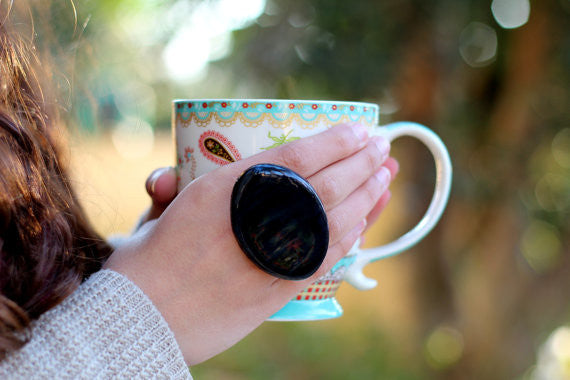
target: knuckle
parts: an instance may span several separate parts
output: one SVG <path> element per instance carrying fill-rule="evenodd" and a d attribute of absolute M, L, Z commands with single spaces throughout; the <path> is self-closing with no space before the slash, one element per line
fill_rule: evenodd
<path fill-rule="evenodd" d="M 279 154 L 279 161 L 286 167 L 293 170 L 301 173 L 307 171 L 308 165 L 301 150 L 297 148 L 294 144 L 286 144 L 281 147 Z"/>
<path fill-rule="evenodd" d="M 351 249 L 355 243 L 358 238 L 358 236 L 354 236 L 350 235 L 352 236 L 347 236 L 342 239 L 339 243 L 340 249 L 343 254 L 344 255 L 348 253 Z"/>
<path fill-rule="evenodd" d="M 380 195 L 379 189 L 381 188 L 381 184 L 377 183 L 379 182 L 374 180 L 370 180 L 365 183 L 365 184 L 363 188 L 365 200 L 370 204 L 375 204 L 381 194 Z"/>
<path fill-rule="evenodd" d="M 329 236 L 333 237 L 336 236 L 341 236 L 341 232 L 343 228 L 342 218 L 340 216 L 336 215 L 337 216 L 329 216 L 328 220 L 329 230 Z"/>
<path fill-rule="evenodd" d="M 381 157 L 377 149 L 367 149 L 366 152 L 366 167 L 369 171 L 369 173 L 374 173 L 378 168 L 381 164 Z"/>
<path fill-rule="evenodd" d="M 317 280 L 328 273 L 334 266 L 342 257 L 338 257 L 339 248 L 335 246 L 331 248 L 330 247 L 327 253 L 327 257 L 320 267 L 312 277 L 311 281 L 309 284 Z M 336 260 L 332 259 L 333 256 Z"/>
<path fill-rule="evenodd" d="M 211 172 L 194 180 L 188 187 L 188 191 L 183 191 L 182 193 L 192 207 L 205 210 L 211 208 L 212 201 L 218 199 L 222 199 L 227 196 L 226 192 L 231 191 L 232 177 L 227 175 L 224 180 L 220 180 L 219 172 Z"/>
<path fill-rule="evenodd" d="M 334 148 L 342 152 L 352 151 L 357 142 L 355 136 L 348 128 L 344 128 L 341 133 L 334 134 L 333 142 Z"/>
<path fill-rule="evenodd" d="M 324 204 L 334 204 L 338 196 L 339 190 L 338 183 L 337 179 L 331 176 L 325 176 L 321 181 L 317 188 L 317 192 L 319 196 Z"/>
<path fill-rule="evenodd" d="M 328 251 L 327 256 L 323 264 L 316 273 L 313 278 L 316 279 L 321 277 L 328 273 L 337 263 L 338 261 L 349 253 L 352 248 L 358 239 L 358 235 L 344 236 L 339 242 L 331 246 Z"/>
<path fill-rule="evenodd" d="M 189 195 L 186 196 L 186 191 L 184 194 L 185 196 L 192 199 L 192 204 L 198 206 L 198 207 L 202 206 L 206 203 L 205 196 L 207 194 L 211 194 L 211 190 L 213 183 L 210 176 L 204 176 L 194 181 L 191 185 L 191 190 L 193 191 L 188 192 Z"/>
<path fill-rule="evenodd" d="M 211 186 L 215 184 L 216 179 L 214 175 L 207 175 L 200 177 L 193 181 L 192 184 L 198 192 L 206 191 L 207 189 L 211 188 Z"/>

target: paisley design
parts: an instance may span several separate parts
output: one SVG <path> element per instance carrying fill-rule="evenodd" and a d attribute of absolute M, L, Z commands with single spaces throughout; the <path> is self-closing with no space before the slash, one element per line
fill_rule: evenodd
<path fill-rule="evenodd" d="M 213 131 L 206 131 L 199 137 L 199 147 L 202 154 L 209 160 L 219 165 L 224 165 L 241 159 L 241 155 L 230 140 L 228 139 L 220 133 Z"/>

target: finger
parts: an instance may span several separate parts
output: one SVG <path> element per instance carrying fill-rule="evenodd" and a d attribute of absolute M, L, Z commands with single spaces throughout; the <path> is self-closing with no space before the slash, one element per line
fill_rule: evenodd
<path fill-rule="evenodd" d="M 367 128 L 359 123 L 337 125 L 323 132 L 288 143 L 265 152 L 239 161 L 231 165 L 232 169 L 240 173 L 253 165 L 261 163 L 271 163 L 287 167 L 306 178 L 337 161 L 349 156 L 361 149 L 366 145 L 369 139 Z"/>
<path fill-rule="evenodd" d="M 353 192 L 369 178 L 378 171 L 387 158 L 390 150 L 390 143 L 384 138 L 377 136 L 371 138 L 366 147 L 353 155 L 330 166 L 322 170 L 308 179 L 317 192 L 326 210 L 332 209 L 344 200 L 347 196 Z"/>
<path fill-rule="evenodd" d="M 367 223 L 366 232 L 374 224 L 389 202 L 391 198 L 392 194 L 390 190 L 387 190 L 381 197 L 377 203 L 368 215 L 366 219 Z M 383 166 L 387 168 L 391 174 L 391 180 L 393 180 L 399 171 L 399 164 L 394 158 L 390 157 L 384 162 Z"/>
<path fill-rule="evenodd" d="M 391 178 L 394 179 L 399 172 L 400 169 L 398 161 L 391 157 L 388 157 L 384 163 L 382 164 L 390 171 L 391 175 Z"/>
<path fill-rule="evenodd" d="M 347 233 L 362 220 L 367 216 L 377 203 L 381 196 L 386 190 L 390 181 L 390 173 L 388 169 L 382 166 L 378 172 L 372 176 L 356 190 L 351 194 L 339 205 L 327 213 L 329 228 L 329 246 L 336 244 Z"/>
<path fill-rule="evenodd" d="M 164 167 L 153 171 L 146 181 L 146 189 L 152 201 L 152 205 L 143 219 L 143 223 L 156 218 L 160 216 L 165 209 L 172 201 L 176 197 L 177 191 L 176 174 L 174 168 L 170 167 Z"/>
<path fill-rule="evenodd" d="M 391 197 L 391 190 L 386 190 L 374 207 L 370 212 L 366 218 L 367 224 L 365 232 L 374 224 L 380 215 L 387 205 Z"/>
<path fill-rule="evenodd" d="M 174 167 L 165 167 L 157 169 L 151 173 L 146 182 L 147 193 L 151 196 L 153 203 L 159 204 L 170 203 L 176 195 L 177 190 L 176 175 Z"/>

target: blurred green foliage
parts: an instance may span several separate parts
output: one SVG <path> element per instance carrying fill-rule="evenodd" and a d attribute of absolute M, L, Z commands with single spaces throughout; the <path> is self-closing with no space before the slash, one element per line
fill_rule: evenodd
<path fill-rule="evenodd" d="M 208 379 L 332 379 L 375 379 L 380 378 L 404 380 L 421 378 L 421 365 L 411 363 L 405 358 L 390 350 L 395 343 L 386 342 L 387 337 L 374 326 L 366 326 L 351 333 L 333 328 L 335 323 L 317 322 L 315 323 L 270 323 L 257 330 L 242 343 L 232 348 L 222 355 L 204 364 L 192 368 L 193 377 Z"/>
<path fill-rule="evenodd" d="M 449 147 L 455 169 L 453 192 L 446 214 L 434 232 L 412 251 L 420 252 L 408 262 L 415 280 L 413 313 L 418 314 L 420 335 L 411 352 L 403 350 L 387 324 L 361 324 L 348 332 L 338 320 L 314 324 L 277 324 L 265 325 L 228 352 L 193 369 L 197 378 L 405 379 L 462 378 L 500 379 L 527 376 L 539 346 L 554 328 L 570 321 L 570 216 L 570 3 L 566 0 L 532 1 L 529 22 L 517 29 L 503 29 L 496 23 L 488 1 L 462 0 L 390 0 L 378 1 L 268 0 L 263 14 L 243 29 L 233 31 L 231 54 L 208 65 L 208 72 L 198 81 L 171 80 L 162 59 L 163 50 L 203 1 L 86 0 L 45 2 L 36 6 L 37 17 L 49 21 L 36 37 L 51 50 L 55 64 L 54 78 L 60 92 L 61 105 L 77 129 L 104 134 L 124 118 L 134 116 L 146 120 L 158 130 L 170 128 L 170 99 L 219 97 L 254 98 L 309 98 L 370 101 L 380 103 L 383 123 L 405 119 L 421 122 L 433 128 Z M 433 166 L 426 150 L 410 141 L 394 149 L 403 166 L 402 180 L 417 183 L 402 195 L 410 209 L 405 216 L 410 226 L 417 220 L 432 191 Z M 457 358 L 438 366 L 425 352 L 426 347 L 453 344 L 456 334 L 465 345 Z M 196 40 L 205 37 L 197 35 L 187 41 L 190 53 Z"/>

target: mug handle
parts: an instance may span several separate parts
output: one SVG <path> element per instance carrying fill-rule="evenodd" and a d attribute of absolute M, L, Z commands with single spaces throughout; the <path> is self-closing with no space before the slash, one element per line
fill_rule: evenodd
<path fill-rule="evenodd" d="M 384 137 L 391 142 L 395 139 L 402 136 L 410 136 L 416 138 L 428 147 L 435 160 L 436 178 L 434 193 L 428 209 L 418 224 L 408 232 L 396 240 L 381 246 L 368 249 L 359 250 L 354 261 L 347 270 L 345 280 L 359 290 L 366 290 L 374 288 L 377 284 L 376 280 L 366 277 L 362 272 L 364 266 L 374 261 L 392 256 L 410 248 L 417 243 L 432 230 L 439 220 L 446 206 L 450 192 L 452 177 L 452 168 L 450 159 L 447 149 L 439 137 L 425 126 L 411 122 L 396 122 L 375 129 L 373 133 Z"/>

